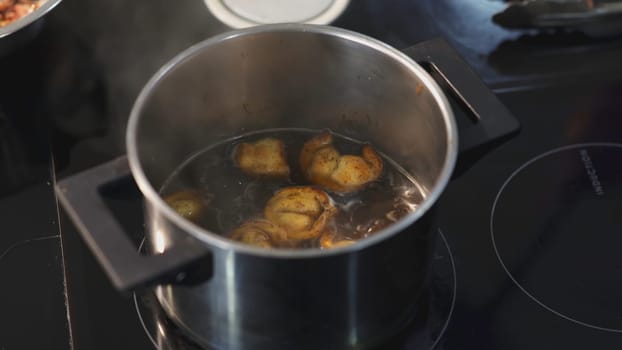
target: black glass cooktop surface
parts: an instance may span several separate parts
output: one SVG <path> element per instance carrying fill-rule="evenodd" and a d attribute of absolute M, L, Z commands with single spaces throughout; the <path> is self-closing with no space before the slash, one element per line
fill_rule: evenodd
<path fill-rule="evenodd" d="M 520 134 L 486 155 L 449 185 L 439 202 L 435 233 L 439 235 L 429 286 L 419 304 L 420 313 L 409 326 L 382 346 L 386 349 L 622 349 L 622 309 L 620 304 L 622 257 L 617 251 L 620 243 L 622 197 L 622 36 L 596 36 L 576 30 L 507 30 L 493 23 L 492 16 L 505 8 L 504 1 L 484 0 L 387 1 L 353 0 L 334 24 L 373 36 L 399 48 L 438 36 L 448 39 L 523 125 Z M 59 211 L 53 189 L 56 180 L 124 154 L 124 132 L 131 105 L 147 79 L 170 58 L 192 44 L 228 29 L 211 15 L 202 0 L 168 1 L 65 1 L 47 16 L 36 39 L 0 57 L 2 72 L 0 90 L 0 217 L 4 226 L 0 238 L 0 275 L 4 280 L 0 295 L 3 320 L 0 329 L 0 349 L 194 349 L 198 348 L 166 316 L 149 293 L 123 295 L 114 290 L 63 211 Z M 119 188 L 105 200 L 138 245 L 143 238 L 141 196 L 133 186 Z"/>
<path fill-rule="evenodd" d="M 618 296 L 622 291 L 622 285 L 617 283 L 622 263 L 618 260 L 622 219 L 618 212 L 622 191 L 622 168 L 618 165 L 622 160 L 622 145 L 614 143 L 580 143 L 554 149 L 528 161 L 511 175 L 499 191 L 491 212 L 491 235 L 496 253 L 505 270 L 519 288 L 542 307 L 572 322 L 599 330 L 622 333 L 621 305 Z M 593 286 L 609 286 L 601 289 Z"/>

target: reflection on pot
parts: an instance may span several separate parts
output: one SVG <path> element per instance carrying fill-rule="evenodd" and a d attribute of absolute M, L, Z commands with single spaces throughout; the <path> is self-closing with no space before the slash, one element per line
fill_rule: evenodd
<path fill-rule="evenodd" d="M 387 349 L 403 350 L 412 349 L 433 349 L 441 339 L 451 319 L 456 295 L 456 281 L 454 261 L 446 238 L 439 229 L 439 238 L 435 248 L 429 283 L 418 303 L 416 317 L 399 333 L 387 341 L 371 348 L 376 350 Z M 201 345 L 193 340 L 188 334 L 166 315 L 155 295 L 150 292 L 134 293 L 134 301 L 138 317 L 149 339 L 158 350 L 207 350 L 218 349 L 207 345 Z"/>

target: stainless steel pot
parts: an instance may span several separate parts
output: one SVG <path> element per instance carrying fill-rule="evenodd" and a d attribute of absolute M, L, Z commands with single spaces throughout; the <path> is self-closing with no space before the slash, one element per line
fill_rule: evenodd
<path fill-rule="evenodd" d="M 227 33 L 207 40 L 181 53 L 164 67 L 149 81 L 136 101 L 127 129 L 127 156 L 58 183 L 57 188 L 61 201 L 118 289 L 128 289 L 156 283 L 155 292 L 166 313 L 199 343 L 225 349 L 267 348 L 272 349 L 338 349 L 366 347 L 399 330 L 415 314 L 417 299 L 424 285 L 432 234 L 429 226 L 433 206 L 451 178 L 459 149 L 477 149 L 515 131 L 518 125 L 496 98 L 444 42 L 435 40 L 401 52 L 374 39 L 334 27 L 289 24 L 264 26 Z M 158 193 L 160 186 L 179 164 L 197 151 L 215 143 L 258 129 L 289 128 L 329 129 L 371 143 L 409 171 L 428 193 L 418 210 L 406 216 L 401 221 L 352 246 L 326 250 L 268 250 L 239 244 L 195 225 L 168 207 Z M 128 159 L 132 175 L 145 197 L 146 242 L 153 254 L 138 257 L 117 223 L 107 214 L 99 194 L 103 186 L 127 174 Z M 452 109 L 444 92 L 426 70 L 409 56 L 425 63 L 478 119 L 462 132 L 460 145 Z"/>

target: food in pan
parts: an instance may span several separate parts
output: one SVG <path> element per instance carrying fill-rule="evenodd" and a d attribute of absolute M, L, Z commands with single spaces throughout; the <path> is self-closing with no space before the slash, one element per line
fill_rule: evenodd
<path fill-rule="evenodd" d="M 255 142 L 247 143 L 245 142 L 238 145 L 234 155 L 235 160 L 240 169 L 247 174 L 255 176 L 275 177 L 280 178 L 287 178 L 289 174 L 290 170 L 285 158 L 285 147 L 282 141 L 274 138 L 264 138 Z"/>
<path fill-rule="evenodd" d="M 320 248 L 324 249 L 328 249 L 340 247 L 347 247 L 357 242 L 351 239 L 346 239 L 342 237 L 338 237 L 339 235 L 333 230 L 327 230 L 322 233 L 319 239 L 319 244 Z"/>
<path fill-rule="evenodd" d="M 166 200 L 179 214 L 211 232 L 218 233 L 238 242 L 262 248 L 319 249 L 331 249 L 348 246 L 389 226 L 417 208 L 425 196 L 425 192 L 408 173 L 392 160 L 382 157 L 370 144 L 348 138 L 332 132 L 295 129 L 282 129 L 239 136 L 212 146 L 200 152 L 187 161 L 166 180 L 161 190 Z M 178 188 L 193 189 L 178 192 Z"/>
<path fill-rule="evenodd" d="M 374 150 L 371 146 L 366 144 L 362 147 L 361 156 L 353 155 L 342 155 L 333 144 L 333 137 L 331 133 L 324 132 L 312 138 L 304 144 L 300 156 L 300 166 L 307 179 L 313 183 L 332 191 L 342 193 L 347 193 L 359 190 L 369 183 L 377 179 L 382 172 L 383 166 L 383 162 L 381 158 Z"/>
<path fill-rule="evenodd" d="M 33 12 L 45 2 L 45 0 L 0 0 L 0 27 L 5 26 Z"/>
<path fill-rule="evenodd" d="M 259 219 L 246 222 L 229 234 L 229 238 L 247 244 L 264 248 L 273 248 L 285 244 L 288 240 L 286 231 L 281 227 L 267 220 Z"/>
<path fill-rule="evenodd" d="M 287 187 L 277 192 L 267 203 L 264 213 L 265 217 L 272 222 L 284 228 L 289 239 L 310 239 L 318 237 L 326 226 L 328 221 L 337 211 L 331 202 L 330 198 L 325 192 L 315 188 L 307 186 L 299 187 Z"/>
<path fill-rule="evenodd" d="M 179 214 L 183 217 L 192 221 L 197 220 L 203 212 L 205 208 L 205 201 L 198 192 L 191 190 L 181 190 L 164 197 L 165 202 Z"/>

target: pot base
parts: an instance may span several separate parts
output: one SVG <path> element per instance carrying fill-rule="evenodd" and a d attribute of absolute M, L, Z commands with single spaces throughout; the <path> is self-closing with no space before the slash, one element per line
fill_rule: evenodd
<path fill-rule="evenodd" d="M 428 283 L 407 318 L 402 320 L 401 324 L 396 324 L 384 334 L 380 334 L 375 340 L 362 344 L 352 345 L 350 349 L 376 349 L 389 348 L 398 350 L 415 348 L 420 349 L 432 349 L 440 339 L 451 317 L 455 299 L 455 268 L 449 246 L 443 234 L 439 232 L 440 239 L 436 240 L 437 244 L 435 248 Z M 195 334 L 181 322 L 168 316 L 154 293 L 147 293 L 139 296 L 135 294 L 134 299 L 138 316 L 149 338 L 159 350 L 171 350 L 182 349 L 186 350 L 213 349 L 223 348 L 221 344 L 215 344 Z M 276 344 L 263 344 L 244 348 L 265 348 L 276 349 Z M 298 344 L 295 348 L 301 348 Z"/>

